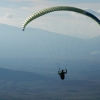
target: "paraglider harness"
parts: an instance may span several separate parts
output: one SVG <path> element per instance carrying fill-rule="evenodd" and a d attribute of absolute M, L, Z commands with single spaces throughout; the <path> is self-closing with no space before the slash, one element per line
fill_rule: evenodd
<path fill-rule="evenodd" d="M 64 80 L 65 78 L 65 74 L 67 73 L 67 69 L 65 67 L 65 72 L 64 70 L 60 70 L 60 67 L 58 73 L 59 74 L 61 79 Z"/>

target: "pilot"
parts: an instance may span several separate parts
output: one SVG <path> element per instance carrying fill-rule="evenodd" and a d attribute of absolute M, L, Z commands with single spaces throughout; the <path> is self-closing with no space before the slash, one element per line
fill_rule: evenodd
<path fill-rule="evenodd" d="M 65 74 L 67 73 L 67 69 L 66 68 L 64 72 L 64 70 L 60 71 L 59 69 L 58 74 L 59 74 L 61 79 L 64 80 L 65 78 Z"/>

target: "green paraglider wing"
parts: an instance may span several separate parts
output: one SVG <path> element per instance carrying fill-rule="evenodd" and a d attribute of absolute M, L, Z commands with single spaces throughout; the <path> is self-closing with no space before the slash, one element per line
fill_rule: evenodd
<path fill-rule="evenodd" d="M 79 13 L 87 16 L 93 19 L 94 20 L 100 25 L 100 21 L 97 17 L 90 13 L 86 11 L 79 8 L 72 7 L 66 6 L 55 6 L 57 7 L 52 7 L 41 10 L 35 13 L 30 16 L 23 22 L 22 28 L 23 32 L 25 28 L 28 23 L 37 18 L 48 13 L 55 11 L 71 11 Z"/>

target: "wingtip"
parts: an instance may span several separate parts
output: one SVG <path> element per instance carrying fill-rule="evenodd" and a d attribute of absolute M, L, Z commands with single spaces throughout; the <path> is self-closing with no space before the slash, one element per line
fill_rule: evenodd
<path fill-rule="evenodd" d="M 24 29 L 21 30 L 24 31 Z"/>

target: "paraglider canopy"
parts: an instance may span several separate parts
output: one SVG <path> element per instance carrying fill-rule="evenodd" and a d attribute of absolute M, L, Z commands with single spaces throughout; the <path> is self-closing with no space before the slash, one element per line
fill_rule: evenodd
<path fill-rule="evenodd" d="M 23 32 L 25 28 L 28 23 L 37 18 L 48 13 L 55 11 L 71 11 L 82 14 L 91 18 L 94 20 L 100 25 L 100 20 L 94 15 L 82 9 L 74 7 L 64 6 L 55 6 L 57 7 L 52 7 L 41 10 L 35 13 L 30 16 L 23 22 L 22 28 Z"/>

